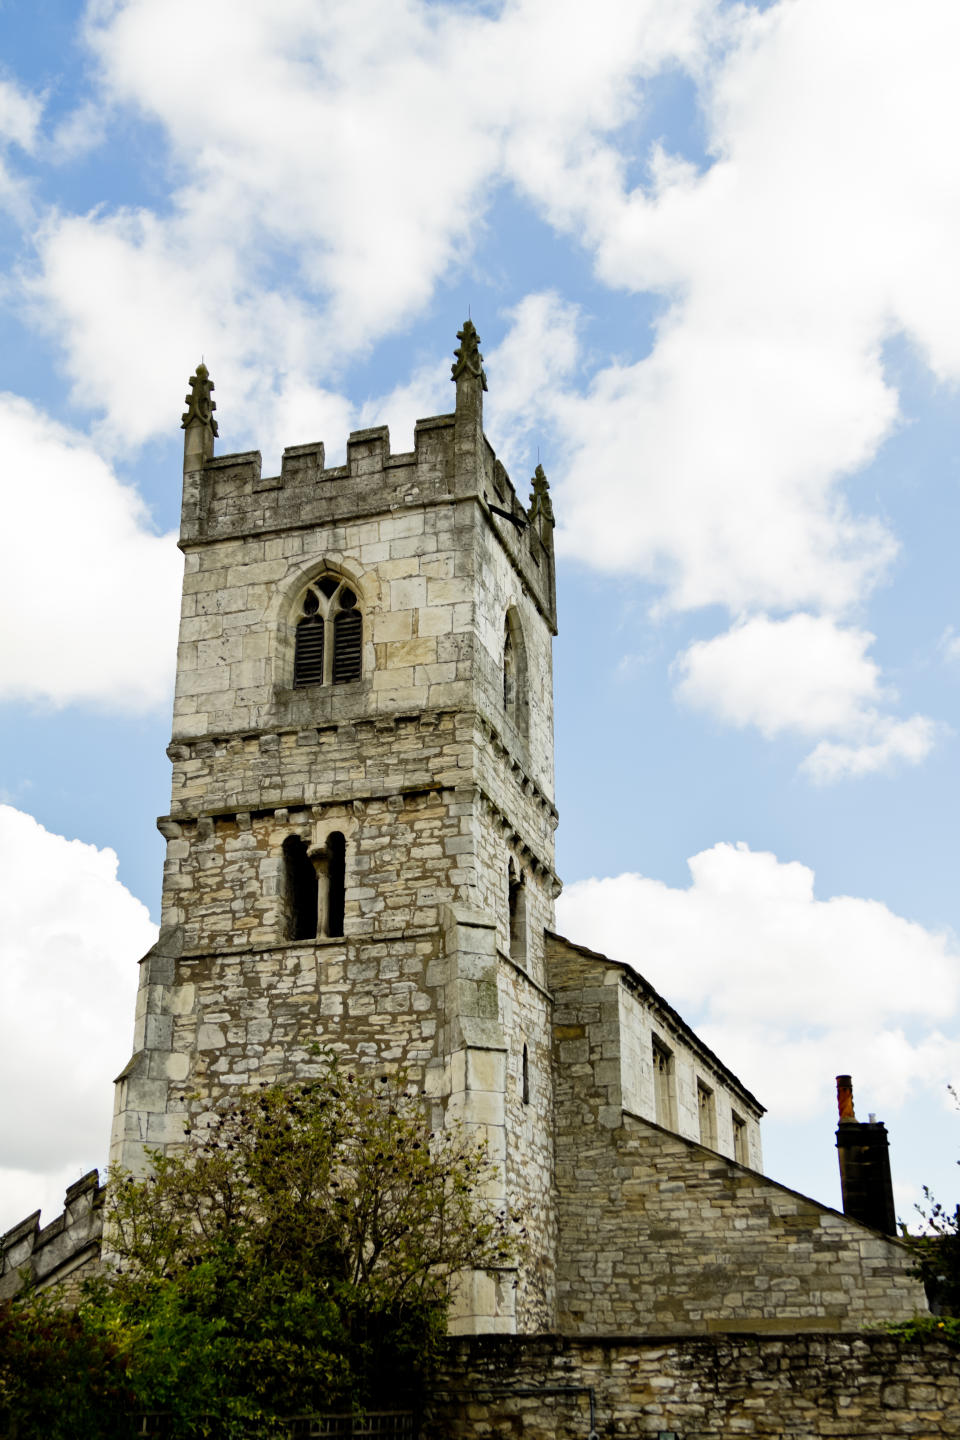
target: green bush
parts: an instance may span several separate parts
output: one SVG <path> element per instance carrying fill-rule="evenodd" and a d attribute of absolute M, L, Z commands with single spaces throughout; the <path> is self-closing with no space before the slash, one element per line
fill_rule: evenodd
<path fill-rule="evenodd" d="M 421 1098 L 398 1079 L 361 1079 L 330 1064 L 317 1082 L 245 1095 L 187 1139 L 182 1156 L 152 1155 L 153 1172 L 147 1179 L 114 1172 L 108 1187 L 105 1235 L 114 1266 L 88 1285 L 73 1315 L 27 1300 L 10 1308 L 11 1324 L 31 1334 L 36 1397 L 29 1429 L 12 1430 L 13 1435 L 120 1436 L 124 1430 L 101 1431 L 80 1417 L 131 1396 L 134 1408 L 170 1413 L 176 1435 L 250 1436 L 283 1416 L 326 1410 L 416 1407 L 445 1331 L 450 1277 L 460 1270 L 501 1268 L 517 1258 L 506 1214 L 492 1214 L 481 1195 L 490 1170 L 483 1151 L 456 1128 L 430 1133 Z M 43 1429 L 43 1416 L 56 1410 L 57 1375 L 66 1370 L 77 1397 L 72 1429 Z M 16 1392 L 18 1424 L 27 1424 L 29 1398 L 21 1386 Z"/>

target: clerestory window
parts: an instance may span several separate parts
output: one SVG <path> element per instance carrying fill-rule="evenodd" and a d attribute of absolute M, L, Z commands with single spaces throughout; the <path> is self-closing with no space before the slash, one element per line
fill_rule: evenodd
<path fill-rule="evenodd" d="M 296 632 L 293 685 L 297 688 L 323 684 L 339 684 L 361 679 L 362 670 L 363 619 L 357 595 L 344 579 L 326 574 L 308 586 L 302 601 Z"/>

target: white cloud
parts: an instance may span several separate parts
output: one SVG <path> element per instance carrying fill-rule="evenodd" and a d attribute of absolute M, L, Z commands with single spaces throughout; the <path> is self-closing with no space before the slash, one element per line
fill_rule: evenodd
<path fill-rule="evenodd" d="M 118 882 L 116 853 L 48 832 L 32 816 L 0 804 L 0 867 L 4 876 L 0 907 L 0 1085 L 6 1098 L 0 1121 L 2 1232 L 43 1203 L 45 1224 L 62 1208 L 63 1188 L 89 1169 L 105 1163 L 112 1110 L 112 1080 L 129 1058 L 138 961 L 157 936 L 146 908 Z"/>
<path fill-rule="evenodd" d="M 573 1 L 515 0 L 496 13 L 417 1 L 273 5 L 215 0 L 198 12 L 184 0 L 128 0 L 93 9 L 86 34 L 100 65 L 100 107 L 137 108 L 163 129 L 177 186 L 164 213 L 118 211 L 48 218 L 31 292 L 62 341 L 76 401 L 105 416 L 96 443 L 108 454 L 170 428 L 182 383 L 202 351 L 217 380 L 226 449 L 257 440 L 271 455 L 282 443 L 337 434 L 352 409 L 337 391 L 343 364 L 422 309 L 439 283 L 473 262 L 491 197 L 504 184 L 592 254 L 598 277 L 614 290 L 660 292 L 668 302 L 646 359 L 608 363 L 579 391 L 578 311 L 558 294 L 529 295 L 514 308 L 512 334 L 489 359 L 491 427 L 509 464 L 541 426 L 557 500 L 559 550 L 607 571 L 630 571 L 662 586 L 664 608 L 726 607 L 734 616 L 796 611 L 795 651 L 807 626 L 807 669 L 791 667 L 782 697 L 746 669 L 746 640 L 778 622 L 757 619 L 686 653 L 681 694 L 736 723 L 824 736 L 806 771 L 820 781 L 922 759 L 935 733 L 923 716 L 894 721 L 882 713 L 883 683 L 856 630 L 824 618 L 853 614 L 889 568 L 897 543 L 881 519 L 854 513 L 842 492 L 845 477 L 869 463 L 899 421 L 899 398 L 883 366 L 883 343 L 904 333 L 942 379 L 960 376 L 960 291 L 953 261 L 960 237 L 960 183 L 951 154 L 960 105 L 950 66 L 960 35 L 960 18 L 936 0 L 917 0 L 907 46 L 896 0 L 799 0 L 758 10 L 706 0 L 602 0 L 587 13 Z M 698 83 L 711 157 L 705 168 L 653 145 L 643 185 L 635 185 L 634 137 L 649 77 L 679 68 Z M 444 381 L 429 363 L 387 397 L 396 439 Z M 709 664 L 738 647 L 738 684 L 719 686 Z M 831 673 L 813 674 L 815 649 Z M 363 424 L 384 419 L 362 405 Z"/>
<path fill-rule="evenodd" d="M 8 79 L 0 78 L 0 140 L 14 143 L 29 153 L 34 147 L 43 107 L 40 98 L 26 91 Z"/>
<path fill-rule="evenodd" d="M 564 393 L 579 361 L 579 307 L 563 300 L 554 290 L 528 294 L 506 314 L 511 324 L 501 343 L 487 354 L 486 364 L 492 379 L 485 409 L 485 427 L 496 436 L 498 454 L 510 470 L 524 452 L 531 435 L 540 426 L 545 395 Z M 523 476 L 512 475 L 518 493 L 523 495 Z M 548 471 L 553 457 L 547 450 L 542 459 Z M 549 445 L 549 432 L 543 433 L 543 440 Z"/>
<path fill-rule="evenodd" d="M 689 706 L 711 712 L 726 723 L 739 727 L 756 726 L 768 740 L 786 732 L 804 736 L 831 735 L 844 738 L 820 741 L 801 767 L 818 784 L 886 771 L 898 761 L 915 764 L 927 758 L 940 728 L 929 718 L 917 715 L 898 722 L 877 707 L 897 697 L 881 684 L 879 667 L 867 653 L 876 637 L 854 627 L 843 627 L 830 617 L 796 613 L 779 621 L 762 615 L 741 620 L 724 634 L 692 644 L 674 663 L 676 697 Z"/>
<path fill-rule="evenodd" d="M 917 764 L 923 761 L 933 748 L 940 727 L 928 717 L 916 715 L 902 721 L 896 721 L 888 717 L 879 717 L 874 728 L 879 738 L 855 745 L 831 741 L 820 741 L 803 763 L 803 767 L 814 780 L 821 784 L 885 771 L 898 762 Z"/>
<path fill-rule="evenodd" d="M 742 620 L 725 633 L 706 641 L 695 642 L 676 660 L 676 695 L 688 705 L 709 710 L 727 723 L 741 727 L 754 724 L 767 739 L 787 730 L 806 735 L 849 731 L 863 725 L 865 709 L 871 709 L 884 697 L 879 678 L 879 667 L 866 653 L 876 637 L 866 632 L 840 626 L 828 617 L 797 613 L 779 621 L 761 615 Z"/>
<path fill-rule="evenodd" d="M 808 1116 L 820 1109 L 837 1073 L 852 1073 L 874 1108 L 898 1108 L 907 1094 L 920 1088 L 938 1094 L 960 1071 L 960 1042 L 955 1035 L 960 984 L 960 954 L 953 939 L 898 916 L 882 903 L 843 895 L 823 902 L 814 896 L 814 874 L 808 867 L 739 845 L 719 844 L 689 860 L 692 884 L 683 891 L 634 873 L 569 885 L 557 903 L 561 931 L 637 968 L 696 1028 L 701 1036 L 779 1118 Z"/>
<path fill-rule="evenodd" d="M 470 262 L 494 184 L 524 181 L 524 147 L 531 142 L 573 154 L 591 134 L 620 125 L 637 111 L 636 81 L 666 64 L 695 63 L 715 0 L 603 0 L 588 13 L 573 0 L 512 2 L 496 19 L 461 7 L 379 1 L 318 6 L 296 0 L 279 13 L 265 0 L 239 6 L 216 0 L 198 10 L 184 0 L 131 0 L 95 10 L 86 32 L 100 63 L 103 102 L 109 107 L 137 106 L 165 129 L 172 164 L 191 179 L 172 194 L 169 213 L 125 212 L 51 218 L 40 242 L 41 271 L 32 288 L 62 339 L 78 402 L 107 411 L 109 432 L 135 443 L 169 424 L 170 390 L 202 351 L 251 432 L 289 376 L 323 388 L 336 365 L 422 310 L 439 278 Z M 150 346 L 130 345 L 131 326 L 151 336 Z"/>
<path fill-rule="evenodd" d="M 869 462 L 898 421 L 898 397 L 883 369 L 882 346 L 891 335 L 906 334 L 941 379 L 960 376 L 960 288 L 952 258 L 960 241 L 960 182 L 951 142 L 960 122 L 960 93 L 950 77 L 960 35 L 960 12 L 935 0 L 920 0 L 905 33 L 902 7 L 891 0 L 858 0 L 839 6 L 820 0 L 732 10 L 727 48 L 700 83 L 713 160 L 704 170 L 654 151 L 648 186 L 629 189 L 612 143 L 580 161 L 531 169 L 529 182 L 550 218 L 593 249 L 599 275 L 612 287 L 661 291 L 670 303 L 646 360 L 602 369 L 585 397 L 567 397 L 551 411 L 572 452 L 558 508 L 567 550 L 606 570 L 635 570 L 664 584 L 668 604 L 685 609 L 716 603 L 732 610 L 812 608 L 840 614 L 861 601 L 889 564 L 895 542 L 880 521 L 852 514 L 840 490 L 846 476 Z"/>
<path fill-rule="evenodd" d="M 37 700 L 59 705 L 86 701 L 139 712 L 168 702 L 171 691 L 182 564 L 172 535 L 159 536 L 150 531 L 147 513 L 136 492 L 122 484 L 88 442 L 15 396 L 0 393 L 0 427 L 4 456 L 4 524 L 0 550 L 0 607 L 8 619 L 0 637 L 0 699 Z"/>

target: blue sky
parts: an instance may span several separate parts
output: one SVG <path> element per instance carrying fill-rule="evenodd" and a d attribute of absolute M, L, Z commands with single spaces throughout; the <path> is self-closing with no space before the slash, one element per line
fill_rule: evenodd
<path fill-rule="evenodd" d="M 960 1126 L 945 1087 L 960 1079 L 956 810 L 960 636 L 954 557 L 960 510 L 960 336 L 957 9 L 947 1 L 793 0 L 753 7 L 708 0 L 520 0 L 507 4 L 267 1 L 105 0 L 38 4 L 0 7 L 0 427 L 5 441 L 0 682 L 0 847 L 7 882 L 0 903 L 0 1080 L 16 1100 L 0 1123 L 0 1228 L 41 1203 L 51 1217 L 63 1186 L 104 1156 L 112 1077 L 128 1057 L 136 966 L 157 915 L 162 848 L 153 820 L 167 809 L 170 688 L 178 592 L 179 422 L 187 379 L 202 354 L 215 379 L 222 453 L 259 445 L 272 468 L 283 445 L 323 438 L 335 458 L 352 427 L 388 421 L 395 449 L 409 448 L 414 418 L 449 409 L 451 346 L 468 308 L 482 336 L 489 384 L 486 430 L 521 491 L 540 455 L 554 488 L 561 560 L 556 676 L 561 931 L 640 967 L 767 1104 L 766 1165 L 773 1177 L 836 1204 L 833 1075 L 852 1071 L 859 1109 L 888 1120 L 899 1208 L 906 1217 L 925 1182 L 953 1200 Z"/>

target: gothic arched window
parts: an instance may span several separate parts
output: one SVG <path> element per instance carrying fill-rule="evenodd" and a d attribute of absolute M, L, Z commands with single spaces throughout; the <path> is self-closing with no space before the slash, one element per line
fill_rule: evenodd
<path fill-rule="evenodd" d="M 340 576 L 324 575 L 309 585 L 304 595 L 296 628 L 293 683 L 296 688 L 320 684 L 339 684 L 361 679 L 362 669 L 363 620 L 356 592 Z"/>

